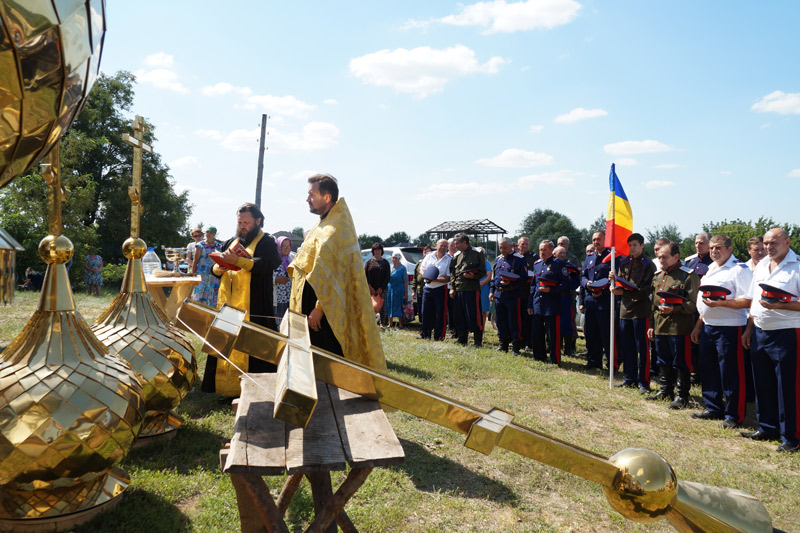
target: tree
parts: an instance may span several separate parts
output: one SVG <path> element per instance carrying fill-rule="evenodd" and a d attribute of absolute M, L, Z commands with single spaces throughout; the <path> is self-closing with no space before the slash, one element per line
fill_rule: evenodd
<path fill-rule="evenodd" d="M 366 249 L 370 248 L 375 243 L 379 243 L 384 244 L 383 239 L 377 235 L 362 234 L 358 236 L 361 249 Z"/>
<path fill-rule="evenodd" d="M 431 239 L 428 233 L 422 233 L 411 241 L 413 245 L 419 247 L 423 247 L 427 245 L 431 245 Z"/>
<path fill-rule="evenodd" d="M 291 234 L 300 237 L 301 239 L 304 238 L 304 229 L 301 227 L 296 227 L 292 229 Z"/>
<path fill-rule="evenodd" d="M 402 243 L 411 243 L 411 238 L 406 232 L 400 231 L 399 232 L 395 232 L 388 236 L 385 242 L 387 246 L 395 246 Z"/>
<path fill-rule="evenodd" d="M 788 223 L 782 224 L 774 222 L 772 218 L 766 217 L 760 217 L 756 222 L 737 219 L 731 221 L 711 222 L 703 225 L 703 230 L 714 235 L 723 234 L 731 238 L 733 247 L 733 254 L 742 261 L 749 259 L 747 243 L 748 239 L 754 236 L 763 236 L 770 228 L 781 227 L 787 231 L 791 239 L 790 246 L 796 253 L 800 252 L 800 226 Z"/>
<path fill-rule="evenodd" d="M 121 246 L 130 233 L 130 202 L 127 191 L 131 183 L 133 148 L 122 140 L 122 133 L 131 132 L 131 123 L 122 113 L 132 110 L 135 78 L 130 72 L 121 71 L 112 76 L 101 74 L 94 86 L 83 110 L 62 141 L 62 175 L 85 176 L 94 183 L 93 200 L 85 209 L 83 216 L 84 225 L 97 228 L 99 252 L 107 262 L 123 261 Z M 177 195 L 173 189 L 174 181 L 158 153 L 143 153 L 142 172 L 142 198 L 144 210 L 140 225 L 140 236 L 151 246 L 183 246 L 185 242 L 191 210 L 187 191 Z M 146 122 L 147 130 L 143 139 L 152 146 L 156 140 L 153 125 Z"/>
<path fill-rule="evenodd" d="M 538 253 L 538 245 L 543 239 L 551 240 L 555 243 L 560 236 L 567 236 L 570 240 L 570 253 L 574 254 L 579 257 L 583 257 L 583 251 L 590 240 L 586 240 L 585 231 L 576 227 L 570 218 L 563 214 L 549 209 L 537 209 L 524 218 L 520 227 L 520 234 L 531 238 L 531 247 L 533 251 Z"/>

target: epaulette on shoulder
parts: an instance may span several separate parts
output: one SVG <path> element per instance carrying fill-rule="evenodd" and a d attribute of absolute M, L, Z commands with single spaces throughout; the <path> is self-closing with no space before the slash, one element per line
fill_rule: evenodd
<path fill-rule="evenodd" d="M 537 260 L 533 263 L 536 264 L 541 263 L 542 261 L 541 257 L 540 259 Z"/>
<path fill-rule="evenodd" d="M 647 257 L 643 255 L 642 258 L 642 262 L 644 265 L 648 265 L 652 263 L 652 261 Z"/>
<path fill-rule="evenodd" d="M 619 262 L 619 264 L 620 266 L 627 263 L 628 262 L 632 261 L 631 260 L 630 256 L 624 256 Z"/>
<path fill-rule="evenodd" d="M 513 255 L 519 258 L 524 259 L 524 257 L 520 254 L 516 252 Z"/>
<path fill-rule="evenodd" d="M 683 271 L 690 274 L 694 272 L 694 269 L 686 266 L 684 265 L 683 265 L 679 268 Z"/>
<path fill-rule="evenodd" d="M 737 265 L 738 266 L 742 268 L 744 268 L 749 269 L 749 268 L 747 264 L 742 262 L 738 262 Z"/>

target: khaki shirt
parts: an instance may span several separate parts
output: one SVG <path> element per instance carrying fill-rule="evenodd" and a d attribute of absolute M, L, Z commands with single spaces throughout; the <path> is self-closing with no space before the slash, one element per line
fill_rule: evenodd
<path fill-rule="evenodd" d="M 695 324 L 696 303 L 699 284 L 699 276 L 679 263 L 669 270 L 662 270 L 653 279 L 652 305 L 654 334 L 659 335 L 687 335 L 691 333 Z M 660 298 L 656 293 L 662 291 L 671 292 L 687 298 L 684 302 L 673 306 L 673 311 L 667 315 L 662 314 L 658 309 L 660 302 Z"/>

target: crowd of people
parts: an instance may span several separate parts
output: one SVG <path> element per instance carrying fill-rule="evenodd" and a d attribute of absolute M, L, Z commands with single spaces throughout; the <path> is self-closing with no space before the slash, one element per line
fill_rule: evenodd
<path fill-rule="evenodd" d="M 529 238 L 523 237 L 516 242 L 506 237 L 498 243 L 499 255 L 490 269 L 482 250 L 470 246 L 469 238 L 462 234 L 436 243 L 434 251 L 427 246 L 413 276 L 413 296 L 418 301 L 422 325 L 419 338 L 442 342 L 449 332 L 458 344 L 466 345 L 472 332 L 475 346 L 482 346 L 486 311 L 491 311 L 499 341 L 498 349 L 560 366 L 562 353 L 575 354 L 575 307 L 584 314 L 585 370 L 622 368 L 622 381 L 616 386 L 633 388 L 651 401 L 667 400 L 671 409 L 689 408 L 691 383 L 700 383 L 704 409 L 691 415 L 696 420 L 719 420 L 723 429 L 741 428 L 748 399 L 755 399 L 758 429 L 740 433 L 747 439 L 780 441 L 778 452 L 800 452 L 800 368 L 798 364 L 800 345 L 800 264 L 785 230 L 776 228 L 749 240 L 747 262 L 734 257 L 731 239 L 724 235 L 697 234 L 695 241 L 696 254 L 681 260 L 679 244 L 662 238 L 655 243 L 655 261 L 644 255 L 644 237 L 636 232 L 627 239 L 629 254 L 612 259 L 602 231 L 594 233 L 582 265 L 570 251 L 568 237 L 539 242 L 538 255 L 531 252 Z M 489 306 L 481 299 L 482 287 L 487 287 Z M 613 309 L 614 343 L 610 341 Z M 657 390 L 650 390 L 653 379 Z"/>

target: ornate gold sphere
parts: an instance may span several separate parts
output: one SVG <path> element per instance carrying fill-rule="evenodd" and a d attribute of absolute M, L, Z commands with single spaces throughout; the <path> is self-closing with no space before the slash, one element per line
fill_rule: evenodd
<path fill-rule="evenodd" d="M 651 451 L 639 448 L 629 448 L 619 452 L 610 458 L 610 461 L 619 467 L 621 472 L 611 487 L 604 487 L 604 492 L 608 501 L 612 507 L 627 519 L 640 522 L 650 522 L 663 518 L 677 496 L 678 488 L 677 478 L 672 468 L 663 457 Z"/>
<path fill-rule="evenodd" d="M 128 259 L 140 259 L 147 253 L 147 247 L 145 242 L 140 238 L 129 237 L 129 238 L 125 240 L 122 246 L 123 255 Z"/>
<path fill-rule="evenodd" d="M 45 263 L 50 264 L 66 264 L 72 258 L 74 251 L 74 247 L 70 239 L 63 235 L 56 236 L 52 235 L 48 235 L 39 243 L 38 250 L 40 256 Z"/>

